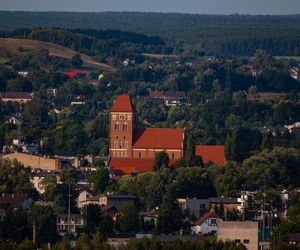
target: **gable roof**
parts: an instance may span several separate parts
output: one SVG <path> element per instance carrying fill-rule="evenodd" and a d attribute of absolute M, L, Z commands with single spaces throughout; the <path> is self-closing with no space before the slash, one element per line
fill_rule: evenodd
<path fill-rule="evenodd" d="M 131 101 L 130 96 L 126 94 L 125 94 L 117 97 L 111 109 L 111 112 L 136 112 L 136 110 L 134 106 Z"/>
<path fill-rule="evenodd" d="M 216 212 L 212 211 L 209 211 L 203 215 L 198 221 L 196 221 L 195 225 L 200 225 L 204 223 L 207 219 L 212 218 L 220 218 L 220 217 Z"/>
<path fill-rule="evenodd" d="M 2 98 L 17 99 L 32 99 L 33 97 L 33 93 L 31 92 L 5 92 L 2 94 Z"/>
<path fill-rule="evenodd" d="M 130 158 L 111 158 L 109 164 L 112 169 L 120 174 L 130 174 L 134 173 L 151 172 L 153 169 L 154 159 L 148 159 Z"/>
<path fill-rule="evenodd" d="M 196 156 L 198 156 L 202 158 L 204 164 L 205 164 L 211 161 L 212 162 L 215 164 L 220 165 L 225 165 L 226 161 L 225 155 L 224 146 L 220 145 L 220 146 L 213 145 L 209 146 L 201 146 L 197 145 L 196 148 Z"/>
<path fill-rule="evenodd" d="M 146 149 L 144 148 L 159 149 L 181 149 L 183 148 L 184 136 L 184 129 L 178 128 L 145 128 L 143 129 L 136 129 L 135 140 L 134 145 L 133 143 L 133 148 L 139 148 Z"/>

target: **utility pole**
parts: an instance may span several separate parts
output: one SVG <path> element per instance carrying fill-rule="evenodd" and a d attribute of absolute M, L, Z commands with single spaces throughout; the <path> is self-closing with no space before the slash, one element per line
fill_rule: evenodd
<path fill-rule="evenodd" d="M 68 202 L 68 233 L 70 233 L 70 212 L 71 198 L 71 182 L 69 182 L 69 187 Z"/>
<path fill-rule="evenodd" d="M 32 224 L 33 228 L 32 230 L 34 231 L 32 231 L 33 237 L 33 243 L 36 244 L 37 243 L 36 234 L 36 220 L 33 220 L 33 226 Z"/>

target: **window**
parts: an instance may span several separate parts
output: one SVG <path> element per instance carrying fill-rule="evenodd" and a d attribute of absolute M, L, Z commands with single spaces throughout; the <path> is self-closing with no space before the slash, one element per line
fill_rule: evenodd
<path fill-rule="evenodd" d="M 175 157 L 175 154 L 173 152 L 172 154 L 172 159 L 176 158 Z"/>
<path fill-rule="evenodd" d="M 127 151 L 124 152 L 124 157 L 127 157 Z"/>
<path fill-rule="evenodd" d="M 123 126 L 123 131 L 127 131 L 128 130 L 128 126 L 127 123 L 124 123 Z"/>
<path fill-rule="evenodd" d="M 116 114 L 113 114 L 112 116 L 112 120 L 116 120 Z"/>
<path fill-rule="evenodd" d="M 128 114 L 127 116 L 127 120 L 131 120 L 131 115 Z"/>
<path fill-rule="evenodd" d="M 249 244 L 249 239 L 244 239 L 243 242 L 245 244 Z"/>
<path fill-rule="evenodd" d="M 142 157 L 142 153 L 140 151 L 138 154 L 138 158 L 141 158 Z"/>
<path fill-rule="evenodd" d="M 121 150 L 120 155 L 120 157 L 123 158 L 123 152 Z"/>
<path fill-rule="evenodd" d="M 119 120 L 124 120 L 124 118 L 125 118 L 123 114 L 122 114 L 120 115 L 119 116 Z"/>
<path fill-rule="evenodd" d="M 118 141 L 114 141 L 114 148 L 118 148 Z"/>
<path fill-rule="evenodd" d="M 119 129 L 119 123 L 116 123 L 115 126 L 115 131 L 118 131 Z"/>
<path fill-rule="evenodd" d="M 127 148 L 128 148 L 128 141 L 124 141 L 124 147 Z"/>
<path fill-rule="evenodd" d="M 120 148 L 122 148 L 122 141 L 120 141 Z"/>
<path fill-rule="evenodd" d="M 240 243 L 242 241 L 239 239 L 235 239 L 234 242 L 236 243 Z"/>
<path fill-rule="evenodd" d="M 210 219 L 210 225 L 212 226 L 216 226 L 217 224 L 217 219 Z"/>
<path fill-rule="evenodd" d="M 118 159 L 119 155 L 119 152 L 117 150 L 116 152 L 116 156 Z"/>

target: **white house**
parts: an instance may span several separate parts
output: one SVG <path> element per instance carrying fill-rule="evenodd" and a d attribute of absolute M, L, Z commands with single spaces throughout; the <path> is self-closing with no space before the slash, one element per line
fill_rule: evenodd
<path fill-rule="evenodd" d="M 204 235 L 216 233 L 217 231 L 219 222 L 222 221 L 218 214 L 217 215 L 214 211 L 210 211 L 206 213 L 197 221 L 192 229 L 195 234 L 200 234 Z"/>

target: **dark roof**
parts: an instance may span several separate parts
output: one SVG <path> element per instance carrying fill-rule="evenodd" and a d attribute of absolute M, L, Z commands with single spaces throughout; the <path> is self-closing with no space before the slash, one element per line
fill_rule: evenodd
<path fill-rule="evenodd" d="M 119 212 L 118 211 L 115 206 L 111 205 L 108 205 L 101 207 L 101 213 L 104 213 L 112 209 L 113 210 L 115 210 L 115 212 Z"/>
<path fill-rule="evenodd" d="M 217 165 L 224 165 L 226 162 L 224 147 L 225 146 L 219 145 L 221 146 L 213 145 L 203 146 L 197 145 L 196 148 L 196 156 L 200 156 L 205 164 L 211 161 L 212 162 Z"/>
<path fill-rule="evenodd" d="M 300 233 L 289 233 L 288 236 L 288 241 L 291 242 L 300 242 Z"/>
<path fill-rule="evenodd" d="M 4 92 L 2 95 L 3 98 L 16 99 L 32 99 L 33 97 L 33 93 L 31 92 Z"/>
<path fill-rule="evenodd" d="M 150 97 L 153 98 L 183 98 L 185 97 L 185 92 L 183 91 L 151 91 L 149 94 Z"/>
<path fill-rule="evenodd" d="M 117 194 L 113 194 L 111 195 L 106 195 L 107 198 L 112 199 L 136 199 L 136 197 L 132 195 L 125 195 Z"/>
<path fill-rule="evenodd" d="M 157 149 L 183 149 L 184 137 L 184 129 L 180 128 L 148 128 L 144 129 L 136 129 L 136 132 L 135 141 L 133 145 L 133 148 L 139 148 L 146 149 L 144 148 Z"/>
<path fill-rule="evenodd" d="M 136 112 L 135 106 L 133 105 L 131 101 L 130 96 L 125 94 L 126 95 L 121 95 L 117 97 L 111 109 L 111 112 Z"/>
<path fill-rule="evenodd" d="M 210 204 L 211 203 L 218 203 L 222 204 L 220 203 L 227 204 L 240 204 L 240 201 L 239 203 L 237 198 L 221 198 L 217 197 L 215 198 L 208 198 Z"/>
<path fill-rule="evenodd" d="M 0 205 L 10 204 L 12 207 L 17 208 L 21 207 L 23 201 L 27 199 L 25 195 L 21 195 L 7 194 L 1 194 L 0 197 Z"/>
<path fill-rule="evenodd" d="M 196 221 L 195 225 L 200 225 L 205 222 L 208 218 L 220 218 L 220 216 L 215 212 L 213 211 L 209 211 L 203 215 L 198 221 Z"/>

